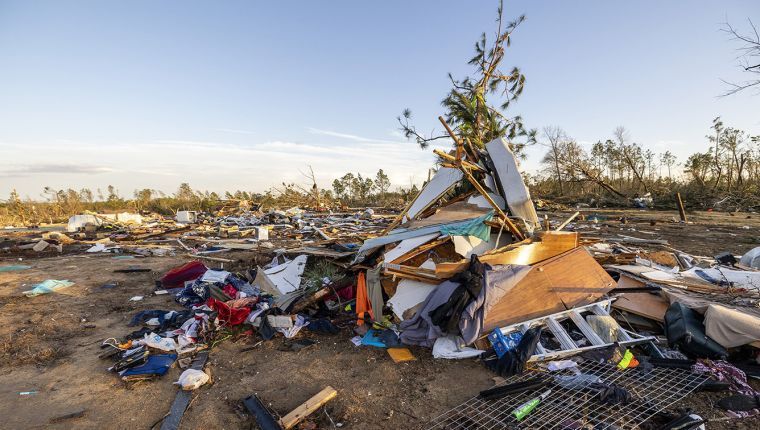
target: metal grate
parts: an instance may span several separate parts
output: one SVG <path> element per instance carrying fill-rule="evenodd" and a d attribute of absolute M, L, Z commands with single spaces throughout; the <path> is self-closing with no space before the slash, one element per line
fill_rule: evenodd
<path fill-rule="evenodd" d="M 687 370 L 668 368 L 654 368 L 648 374 L 634 369 L 619 371 L 615 365 L 587 362 L 578 365 L 581 372 L 598 376 L 606 383 L 614 383 L 628 390 L 635 400 L 625 405 L 601 405 L 591 389 L 571 390 L 552 384 L 547 387 L 491 400 L 485 400 L 475 397 L 433 419 L 428 428 L 433 429 L 469 430 L 508 429 L 566 429 L 581 428 L 608 429 L 634 429 L 660 411 L 681 400 L 707 380 L 704 376 L 694 374 Z M 552 393 L 544 400 L 525 418 L 518 423 L 511 412 L 524 403 L 537 396 L 550 387 Z M 515 383 L 537 376 L 537 371 L 528 371 L 520 375 L 507 379 L 503 384 Z"/>

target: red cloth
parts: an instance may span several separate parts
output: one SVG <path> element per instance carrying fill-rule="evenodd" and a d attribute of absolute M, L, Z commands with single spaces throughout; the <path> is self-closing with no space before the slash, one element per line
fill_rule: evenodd
<path fill-rule="evenodd" d="M 232 299 L 236 299 L 237 290 L 231 285 L 233 284 L 226 284 L 222 289 L 224 293 Z"/>
<path fill-rule="evenodd" d="M 207 267 L 200 261 L 194 260 L 182 266 L 176 267 L 172 269 L 168 272 L 160 279 L 161 283 L 164 288 L 170 288 L 183 287 L 185 282 L 194 280 L 200 277 L 207 271 Z"/>
<path fill-rule="evenodd" d="M 237 308 L 231 308 L 223 302 L 210 297 L 207 302 L 207 305 L 218 313 L 217 317 L 220 321 L 224 321 L 230 325 L 238 325 L 244 322 L 247 318 L 251 311 L 251 309 L 247 307 Z"/>

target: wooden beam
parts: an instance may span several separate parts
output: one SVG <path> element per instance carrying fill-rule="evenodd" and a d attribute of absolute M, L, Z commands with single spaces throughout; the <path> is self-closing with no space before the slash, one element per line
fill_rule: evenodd
<path fill-rule="evenodd" d="M 676 197 L 676 202 L 678 207 L 680 219 L 681 219 L 681 222 L 686 223 L 687 221 L 685 210 L 681 197 L 680 192 L 677 192 Z"/>
<path fill-rule="evenodd" d="M 333 387 L 329 386 L 290 412 L 280 420 L 280 424 L 287 430 L 292 428 L 309 415 L 317 410 L 329 401 L 337 396 L 337 392 Z"/>
<path fill-rule="evenodd" d="M 449 161 L 455 165 L 457 161 L 461 161 L 462 164 L 472 170 L 483 172 L 484 170 L 479 166 L 475 164 L 469 162 L 465 160 L 458 160 L 453 156 L 443 151 L 438 149 L 434 149 L 433 152 L 440 157 L 444 159 Z"/>
<path fill-rule="evenodd" d="M 554 230 L 556 231 L 560 231 L 576 218 L 580 213 L 581 212 L 577 211 L 575 213 L 566 220 L 559 226 Z"/>
<path fill-rule="evenodd" d="M 453 131 L 449 126 L 442 116 L 437 117 L 454 141 L 456 145 L 456 160 L 462 160 L 463 150 L 464 149 L 461 140 L 457 138 Z"/>
<path fill-rule="evenodd" d="M 522 240 L 526 238 L 517 227 L 493 200 L 485 189 L 480 184 L 469 172 L 466 168 L 460 166 L 460 169 L 468 180 L 493 208 L 506 225 L 507 227 L 517 240 Z"/>

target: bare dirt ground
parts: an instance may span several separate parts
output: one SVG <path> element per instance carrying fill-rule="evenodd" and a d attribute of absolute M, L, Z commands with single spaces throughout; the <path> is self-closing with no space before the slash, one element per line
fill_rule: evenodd
<path fill-rule="evenodd" d="M 0 274 L 0 415 L 3 428 L 92 428 L 147 429 L 160 420 L 169 409 L 178 388 L 172 384 L 181 372 L 175 368 L 160 380 L 127 385 L 105 370 L 111 363 L 97 358 L 103 339 L 132 332 L 126 324 L 135 312 L 148 309 L 179 309 L 170 296 L 153 296 L 154 281 L 170 268 L 188 261 L 190 257 L 154 257 L 116 261 L 109 255 L 70 255 L 23 259 L 32 269 Z M 354 429 L 419 428 L 435 416 L 493 385 L 493 375 L 475 360 L 450 361 L 433 359 L 428 349 L 411 348 L 418 361 L 395 364 L 383 350 L 356 347 L 348 340 L 354 335 L 347 328 L 335 336 L 304 334 L 319 343 L 298 352 L 285 351 L 282 337 L 253 347 L 258 340 L 250 337 L 221 343 L 212 349 L 207 367 L 211 369 L 213 383 L 195 391 L 193 400 L 182 421 L 183 429 L 210 428 L 236 429 L 256 427 L 252 418 L 245 413 L 240 400 L 255 392 L 283 415 L 329 384 L 338 391 L 338 397 L 311 418 L 321 428 L 333 428 L 331 422 Z M 738 255 L 760 244 L 760 216 L 749 214 L 689 213 L 691 224 L 672 223 L 675 212 L 584 210 L 586 217 L 595 214 L 607 220 L 580 223 L 584 234 L 605 236 L 622 234 L 642 238 L 667 239 L 674 248 L 702 256 L 729 250 Z M 59 292 L 27 299 L 20 293 L 44 279 L 70 279 L 75 285 Z M 719 395 L 694 394 L 687 402 L 706 418 L 723 416 L 710 403 Z M 726 423 L 708 424 L 708 428 L 760 428 L 759 418 Z M 152 269 L 149 273 L 118 274 L 112 270 L 138 265 Z M 225 257 L 250 261 L 253 256 L 247 252 L 225 253 Z M 0 256 L 0 264 L 18 264 L 19 260 Z M 563 220 L 569 213 L 552 213 L 551 220 Z M 145 295 L 143 301 L 129 302 L 130 296 Z M 101 285 L 116 281 L 117 288 L 105 289 Z M 65 415 L 82 411 L 78 417 L 61 419 Z"/>

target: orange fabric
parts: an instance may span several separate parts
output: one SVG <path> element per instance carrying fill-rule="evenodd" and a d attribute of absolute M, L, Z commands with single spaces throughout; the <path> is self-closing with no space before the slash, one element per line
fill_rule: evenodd
<path fill-rule="evenodd" d="M 374 316 L 372 312 L 372 308 L 370 304 L 366 287 L 365 272 L 359 272 L 357 280 L 356 305 L 357 321 L 357 325 L 360 326 L 364 325 L 364 319 L 365 313 L 369 313 L 370 317 L 374 320 Z"/>

